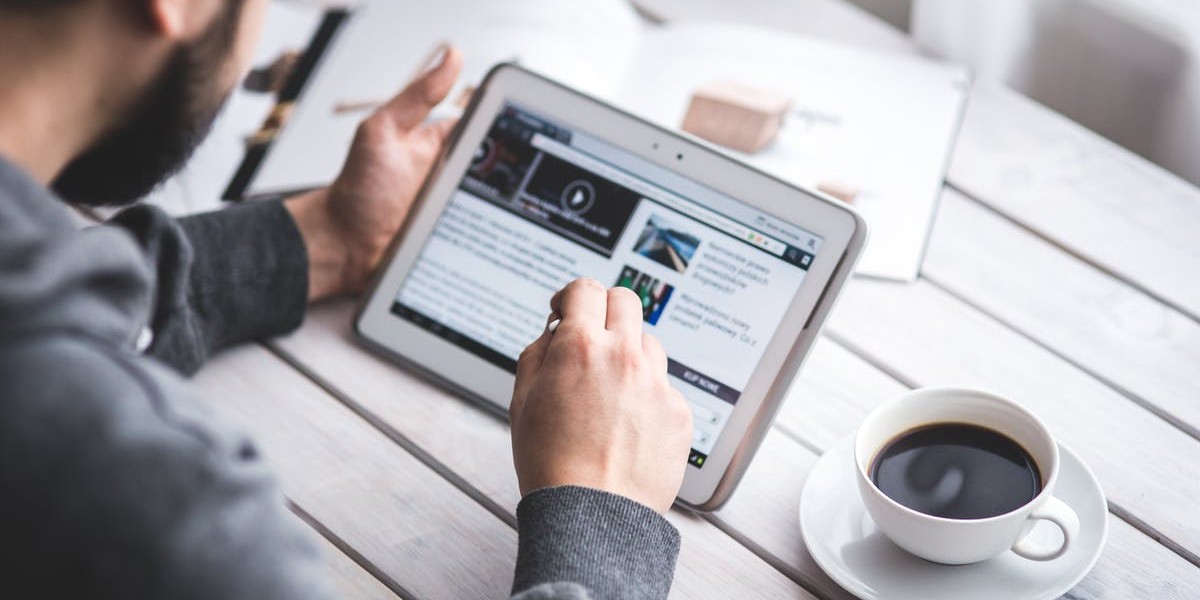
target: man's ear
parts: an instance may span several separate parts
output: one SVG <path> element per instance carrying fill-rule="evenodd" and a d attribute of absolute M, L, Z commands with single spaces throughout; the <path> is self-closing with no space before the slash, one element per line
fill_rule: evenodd
<path fill-rule="evenodd" d="M 201 31 L 208 18 L 215 14 L 215 6 L 223 0 L 144 0 L 140 0 L 145 15 L 155 34 L 171 40 L 187 39 L 196 35 Z"/>

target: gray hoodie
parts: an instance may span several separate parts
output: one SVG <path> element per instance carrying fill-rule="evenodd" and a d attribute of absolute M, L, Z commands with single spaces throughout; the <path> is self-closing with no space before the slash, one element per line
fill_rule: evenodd
<path fill-rule="evenodd" d="M 61 201 L 15 166 L 0 157 L 0 598 L 332 599 L 312 534 L 288 515 L 277 483 L 247 435 L 218 421 L 191 394 L 181 376 L 198 370 L 210 354 L 233 344 L 286 332 L 302 322 L 307 292 L 307 262 L 302 237 L 280 203 L 259 203 L 175 221 L 153 207 L 141 206 L 123 212 L 111 225 L 77 231 Z M 519 545 L 514 590 L 518 598 L 662 598 L 668 593 L 680 542 L 677 532 L 655 512 L 630 500 L 595 490 L 565 486 L 531 493 L 518 505 Z"/>

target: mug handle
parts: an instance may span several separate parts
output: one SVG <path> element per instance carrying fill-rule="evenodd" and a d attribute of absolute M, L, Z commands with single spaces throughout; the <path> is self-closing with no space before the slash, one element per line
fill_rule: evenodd
<path fill-rule="evenodd" d="M 1055 497 L 1051 497 L 1029 515 L 1029 525 L 1027 533 L 1012 546 L 1013 552 L 1024 558 L 1037 561 L 1047 561 L 1057 559 L 1065 553 L 1074 538 L 1078 535 L 1079 527 L 1079 521 L 1075 511 L 1062 501 Z M 1056 548 L 1047 548 L 1031 541 L 1028 534 L 1033 528 L 1033 521 L 1044 520 L 1052 522 L 1061 530 L 1063 537 L 1062 543 Z"/>

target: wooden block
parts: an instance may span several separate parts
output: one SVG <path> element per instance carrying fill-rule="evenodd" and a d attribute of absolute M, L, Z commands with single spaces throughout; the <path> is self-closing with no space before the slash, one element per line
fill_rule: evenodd
<path fill-rule="evenodd" d="M 770 143 L 776 136 L 791 105 L 790 97 L 780 93 L 726 81 L 711 84 L 695 91 L 682 125 L 683 130 L 714 143 L 747 153 L 757 152 Z"/>
<path fill-rule="evenodd" d="M 853 204 L 861 192 L 858 187 L 848 183 L 839 181 L 826 181 L 817 184 L 818 190 L 843 202 L 849 204 Z"/>

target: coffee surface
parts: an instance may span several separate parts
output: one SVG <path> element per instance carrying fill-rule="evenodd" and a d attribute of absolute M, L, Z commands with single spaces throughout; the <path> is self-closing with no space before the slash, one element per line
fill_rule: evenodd
<path fill-rule="evenodd" d="M 904 506 L 929 515 L 953 519 L 981 519 L 1008 513 L 1028 503 L 1041 491 L 1042 483 L 1038 467 L 1028 453 L 1015 441 L 993 430 L 980 426 L 957 423 L 942 423 L 919 427 L 899 435 L 885 446 L 871 463 L 870 478 L 883 493 Z"/>

